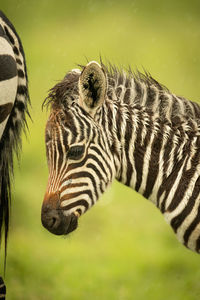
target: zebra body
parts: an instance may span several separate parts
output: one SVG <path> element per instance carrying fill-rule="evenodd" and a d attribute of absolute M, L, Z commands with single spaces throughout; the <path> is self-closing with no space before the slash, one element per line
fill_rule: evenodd
<path fill-rule="evenodd" d="M 26 67 L 24 50 L 20 39 L 14 27 L 1 10 L 0 12 L 0 243 L 2 239 L 4 230 L 5 244 L 5 256 L 6 258 L 7 241 L 9 225 L 9 215 L 11 196 L 11 179 L 13 175 L 13 156 L 15 152 L 19 158 L 19 150 L 21 150 L 21 132 L 26 128 L 26 114 L 29 115 L 27 106 L 29 101 L 27 73 Z M 5 288 L 2 282 L 2 291 L 4 294 Z M 0 290 L 0 298 L 4 299 L 4 295 L 1 295 L 1 288 Z"/>
<path fill-rule="evenodd" d="M 78 217 L 89 209 L 112 182 L 114 178 L 126 185 L 131 187 L 155 204 L 161 211 L 181 242 L 193 251 L 200 252 L 200 195 L 199 191 L 200 177 L 200 108 L 197 104 L 173 94 L 147 74 L 118 71 L 115 67 L 108 68 L 95 62 L 91 62 L 81 71 L 70 71 L 63 80 L 50 90 L 47 100 L 51 107 L 51 113 L 46 128 L 46 141 L 47 157 L 49 168 L 49 179 L 42 209 L 42 221 L 44 226 L 54 234 L 66 234 L 77 228 Z"/>

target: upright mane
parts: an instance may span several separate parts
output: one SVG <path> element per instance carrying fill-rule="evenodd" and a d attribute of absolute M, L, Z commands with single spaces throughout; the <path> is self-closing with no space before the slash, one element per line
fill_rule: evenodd
<path fill-rule="evenodd" d="M 130 68 L 126 70 L 121 69 L 109 63 L 105 66 L 101 61 L 101 65 L 105 72 L 107 77 L 107 82 L 108 86 L 107 91 L 107 99 L 114 101 L 118 101 L 125 104 L 133 106 L 134 105 L 138 105 L 154 112 L 158 114 L 160 118 L 164 118 L 168 117 L 169 120 L 173 120 L 178 117 L 186 120 L 190 119 L 199 124 L 200 120 L 200 108 L 198 104 L 176 95 L 170 92 L 168 88 L 161 84 L 156 80 L 147 72 L 142 73 L 138 71 L 134 72 Z M 77 98 L 79 93 L 78 88 L 78 83 L 81 70 L 72 70 L 66 74 L 63 80 L 55 85 L 49 92 L 44 104 L 51 104 L 52 107 L 58 106 L 62 107 L 68 106 Z M 85 69 L 82 65 L 81 69 Z"/>

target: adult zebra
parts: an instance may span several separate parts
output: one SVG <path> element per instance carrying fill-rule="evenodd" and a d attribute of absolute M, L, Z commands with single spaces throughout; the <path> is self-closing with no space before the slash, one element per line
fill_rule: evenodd
<path fill-rule="evenodd" d="M 18 157 L 21 147 L 21 132 L 26 128 L 26 114 L 29 114 L 27 106 L 29 101 L 27 73 L 24 50 L 20 39 L 14 27 L 2 11 L 0 11 L 0 243 L 2 240 L 4 234 L 5 242 L 5 257 L 6 259 L 7 242 L 9 223 L 9 215 L 11 195 L 11 178 L 13 175 L 13 156 L 15 152 Z M 0 278 L 0 299 L 4 299 L 1 293 L 5 293 L 5 287 L 3 284 L 2 278 Z"/>
<path fill-rule="evenodd" d="M 200 249 L 200 147 L 200 107 L 195 103 L 172 94 L 149 75 L 144 74 L 120 71 L 113 66 L 107 67 L 91 61 L 83 70 L 73 70 L 67 74 L 63 80 L 51 89 L 46 101 L 51 105 L 51 113 L 46 126 L 46 150 L 49 169 L 49 178 L 46 192 L 43 203 L 41 216 L 43 225 L 51 232 L 58 235 L 67 234 L 76 229 L 79 216 L 86 212 L 97 200 L 114 178 L 126 185 L 131 187 L 153 202 L 161 211 L 181 242 L 190 249 L 199 253 Z"/>

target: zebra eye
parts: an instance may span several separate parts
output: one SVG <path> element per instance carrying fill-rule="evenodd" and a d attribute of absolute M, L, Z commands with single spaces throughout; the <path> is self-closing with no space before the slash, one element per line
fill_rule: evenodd
<path fill-rule="evenodd" d="M 84 154 L 85 146 L 83 145 L 76 145 L 78 146 L 74 146 L 70 147 L 70 148 L 67 154 L 67 158 L 71 159 L 76 160 L 80 159 L 83 155 Z"/>

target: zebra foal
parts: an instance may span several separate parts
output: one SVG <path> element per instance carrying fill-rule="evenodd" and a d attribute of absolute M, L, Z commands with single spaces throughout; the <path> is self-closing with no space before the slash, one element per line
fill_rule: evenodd
<path fill-rule="evenodd" d="M 26 114 L 28 114 L 28 105 L 29 101 L 27 73 L 24 50 L 20 39 L 14 27 L 2 11 L 0 11 L 0 244 L 4 233 L 5 243 L 5 259 L 6 257 L 7 241 L 9 225 L 9 215 L 11 196 L 11 181 L 13 174 L 13 158 L 15 152 L 19 158 L 19 152 L 21 149 L 21 132 L 26 128 Z M 0 298 L 5 299 L 6 288 L 1 277 L 0 278 Z"/>
<path fill-rule="evenodd" d="M 163 214 L 166 220 L 172 227 L 179 241 L 193 251 L 200 252 L 200 138 L 200 108 L 197 104 L 173 94 L 147 74 L 120 71 L 112 66 L 106 67 L 95 62 L 90 62 L 81 70 L 76 69 L 69 72 L 62 81 L 53 87 L 50 91 L 46 101 L 51 107 L 50 115 L 46 125 L 45 135 L 47 160 L 49 169 L 49 178 L 43 203 L 41 216 L 43 225 L 51 232 L 58 235 L 67 234 L 77 228 L 78 218 L 92 206 L 115 178 L 120 182 L 134 189 L 155 204 Z"/>

